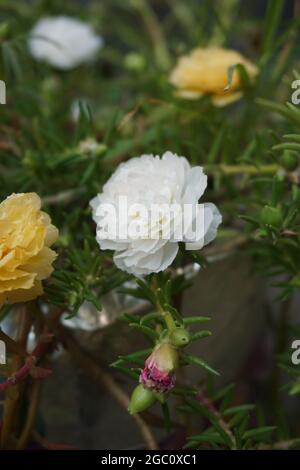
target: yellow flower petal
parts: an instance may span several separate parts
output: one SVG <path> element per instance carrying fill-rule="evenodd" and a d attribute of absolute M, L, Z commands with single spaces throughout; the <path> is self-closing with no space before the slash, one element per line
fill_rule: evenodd
<path fill-rule="evenodd" d="M 230 104 L 238 100 L 242 97 L 242 93 L 240 92 L 236 92 L 234 93 L 230 93 L 227 95 L 216 95 L 212 96 L 212 101 L 215 106 L 220 107 L 225 106 L 228 104 Z"/>
<path fill-rule="evenodd" d="M 36 279 L 41 280 L 45 279 L 50 276 L 53 271 L 52 263 L 57 256 L 55 252 L 48 247 L 44 247 L 37 255 L 31 258 L 29 263 L 21 267 L 27 272 L 37 273 Z"/>
<path fill-rule="evenodd" d="M 12 303 L 30 300 L 43 293 L 41 280 L 46 279 L 53 271 L 52 264 L 57 254 L 49 248 L 56 240 L 58 236 L 58 230 L 51 223 L 50 217 L 40 210 L 41 204 L 39 196 L 33 192 L 24 194 L 13 194 L 0 204 L 0 308 L 6 303 Z"/>
<path fill-rule="evenodd" d="M 40 281 L 36 281 L 33 286 L 29 289 L 17 289 L 6 293 L 5 298 L 6 296 L 6 303 L 16 303 L 29 301 L 34 299 L 43 294 L 43 289 L 42 284 Z"/>
<path fill-rule="evenodd" d="M 188 99 L 194 100 L 203 97 L 203 93 L 194 91 L 184 90 L 178 90 L 176 93 L 176 95 L 183 98 Z"/>
<path fill-rule="evenodd" d="M 20 277 L 16 278 L 12 278 L 8 280 L 1 280 L 0 283 L 0 292 L 7 292 L 18 289 L 29 289 L 33 287 L 34 282 L 36 275 L 37 274 L 31 273 L 24 273 L 24 275 Z"/>
<path fill-rule="evenodd" d="M 46 212 L 41 212 L 42 219 L 43 221 L 43 225 L 45 226 L 46 230 L 45 245 L 49 247 L 57 241 L 59 233 L 57 228 L 53 225 L 51 223 L 51 219 L 48 214 L 44 213 Z"/>
<path fill-rule="evenodd" d="M 212 96 L 212 102 L 217 106 L 222 106 L 230 103 L 238 99 L 236 92 L 241 88 L 241 84 L 239 74 L 237 70 L 233 71 L 231 86 L 229 90 L 225 91 L 228 80 L 228 71 L 229 67 L 237 64 L 242 64 L 245 68 L 250 78 L 254 78 L 257 73 L 257 68 L 241 54 L 234 50 L 215 47 L 210 47 L 206 48 L 198 48 L 192 51 L 189 55 L 179 58 L 177 64 L 170 75 L 170 82 L 177 88 L 180 95 L 189 99 L 193 99 L 203 95 L 208 95 Z M 235 94 L 235 98 L 229 100 L 229 95 Z"/>

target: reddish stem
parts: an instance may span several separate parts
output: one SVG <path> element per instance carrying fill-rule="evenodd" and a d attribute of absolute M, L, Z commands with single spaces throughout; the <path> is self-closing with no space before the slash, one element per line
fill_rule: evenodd
<path fill-rule="evenodd" d="M 45 351 L 49 343 L 53 339 L 53 335 L 45 333 L 46 334 L 42 334 L 39 340 L 32 353 L 27 357 L 24 365 L 19 369 L 10 377 L 6 379 L 6 381 L 0 384 L 0 392 L 4 392 L 8 387 L 15 385 L 23 380 L 31 374 L 41 378 L 49 375 L 50 371 L 43 369 L 37 368 L 35 365 Z"/>

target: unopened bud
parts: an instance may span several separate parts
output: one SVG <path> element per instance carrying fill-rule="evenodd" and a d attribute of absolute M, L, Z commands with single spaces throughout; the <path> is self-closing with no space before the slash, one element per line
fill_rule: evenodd
<path fill-rule="evenodd" d="M 178 353 L 172 344 L 168 343 L 163 343 L 157 345 L 145 362 L 145 366 L 140 375 L 139 381 L 148 389 L 160 393 L 167 393 L 174 387 L 176 379 L 174 371 L 178 366 Z"/>
<path fill-rule="evenodd" d="M 177 347 L 182 347 L 186 346 L 189 342 L 190 340 L 190 336 L 187 330 L 183 328 L 177 328 L 173 330 L 170 336 L 171 344 Z"/>
<path fill-rule="evenodd" d="M 288 171 L 293 171 L 298 167 L 299 163 L 299 157 L 297 153 L 288 151 L 289 150 L 285 150 L 282 155 L 281 159 L 281 163 L 282 167 Z"/>
<path fill-rule="evenodd" d="M 260 220 L 263 225 L 277 227 L 281 226 L 282 222 L 282 214 L 280 209 L 275 207 L 273 207 L 266 205 L 262 210 L 260 216 Z"/>
<path fill-rule="evenodd" d="M 152 406 L 156 399 L 154 393 L 148 389 L 147 389 L 141 384 L 139 384 L 134 390 L 131 396 L 130 402 L 128 407 L 128 411 L 132 414 L 138 413 L 143 411 Z"/>
<path fill-rule="evenodd" d="M 141 54 L 133 52 L 126 54 L 124 61 L 124 64 L 128 71 L 129 70 L 135 72 L 139 72 L 145 69 L 145 67 L 146 63 L 144 58 Z"/>

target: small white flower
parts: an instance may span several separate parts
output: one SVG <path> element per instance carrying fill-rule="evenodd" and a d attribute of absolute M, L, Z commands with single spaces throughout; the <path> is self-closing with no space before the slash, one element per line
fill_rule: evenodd
<path fill-rule="evenodd" d="M 83 63 L 88 62 L 94 58 L 98 49 L 102 46 L 103 42 L 101 37 L 97 36 L 89 25 L 79 20 L 64 16 L 59 16 L 55 17 L 45 17 L 39 20 L 33 28 L 30 34 L 28 42 L 29 49 L 33 57 L 39 60 L 44 60 L 56 68 L 66 70 L 71 69 Z"/>
<path fill-rule="evenodd" d="M 78 123 L 80 119 L 81 115 L 83 115 L 89 118 L 92 111 L 92 105 L 93 107 L 91 100 L 84 98 L 77 98 L 72 101 L 70 109 L 70 116 L 71 120 L 75 123 Z"/>
<path fill-rule="evenodd" d="M 168 151 L 162 157 L 149 155 L 133 158 L 119 166 L 103 188 L 103 192 L 95 197 L 90 203 L 93 210 L 93 218 L 97 225 L 97 240 L 102 251 L 108 249 L 114 251 L 114 262 L 121 269 L 137 276 L 141 276 L 165 270 L 174 260 L 179 249 L 178 241 L 185 242 L 188 249 L 199 249 L 214 239 L 222 217 L 214 204 L 210 203 L 198 205 L 199 198 L 203 195 L 207 185 L 207 177 L 203 172 L 202 167 L 191 167 L 189 163 L 185 157 L 180 157 Z M 126 199 L 128 208 L 138 205 L 149 209 L 153 207 L 170 207 L 175 204 L 178 208 L 188 206 L 193 208 L 193 220 L 186 227 L 184 212 L 179 210 L 172 212 L 172 220 L 164 217 L 164 212 L 159 220 L 147 217 L 140 213 L 129 211 L 125 214 L 124 208 L 120 203 L 121 198 Z M 108 206 L 114 207 L 115 213 L 107 216 L 105 221 L 106 225 L 113 226 L 113 217 L 117 218 L 122 230 L 127 227 L 126 237 L 116 237 L 110 227 L 107 236 L 103 236 L 103 208 Z M 130 225 L 138 222 L 140 227 L 148 229 L 142 236 L 129 234 Z M 201 207 L 203 216 L 201 224 L 197 226 L 196 233 L 191 237 L 191 226 Z M 167 223 L 170 229 L 167 237 L 155 236 L 161 233 Z M 185 227 L 179 240 L 175 229 L 180 226 Z M 143 235 L 145 233 L 152 234 L 151 238 Z"/>

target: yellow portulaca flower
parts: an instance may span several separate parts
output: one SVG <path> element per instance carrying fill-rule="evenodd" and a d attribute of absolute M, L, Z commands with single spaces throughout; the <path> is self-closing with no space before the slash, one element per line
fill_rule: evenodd
<path fill-rule="evenodd" d="M 42 294 L 43 290 L 41 281 L 48 277 L 53 271 L 52 264 L 57 254 L 49 248 L 56 240 L 58 236 L 58 230 L 51 223 L 50 217 L 40 210 L 41 206 L 41 201 L 38 195 L 34 193 L 12 194 L 0 204 L 0 307 L 7 303 L 13 303 L 31 300 Z"/>
<path fill-rule="evenodd" d="M 223 106 L 238 100 L 242 94 L 240 90 L 241 86 L 239 74 L 235 68 L 230 88 L 226 89 L 228 81 L 228 67 L 239 64 L 244 66 L 250 78 L 253 78 L 257 73 L 257 69 L 251 62 L 246 59 L 238 52 L 234 50 L 215 47 L 209 47 L 207 48 L 198 48 L 192 51 L 189 55 L 179 58 L 178 62 L 170 76 L 170 81 L 178 90 L 178 95 L 186 98 L 193 99 L 206 95 L 210 95 L 215 106 Z"/>

